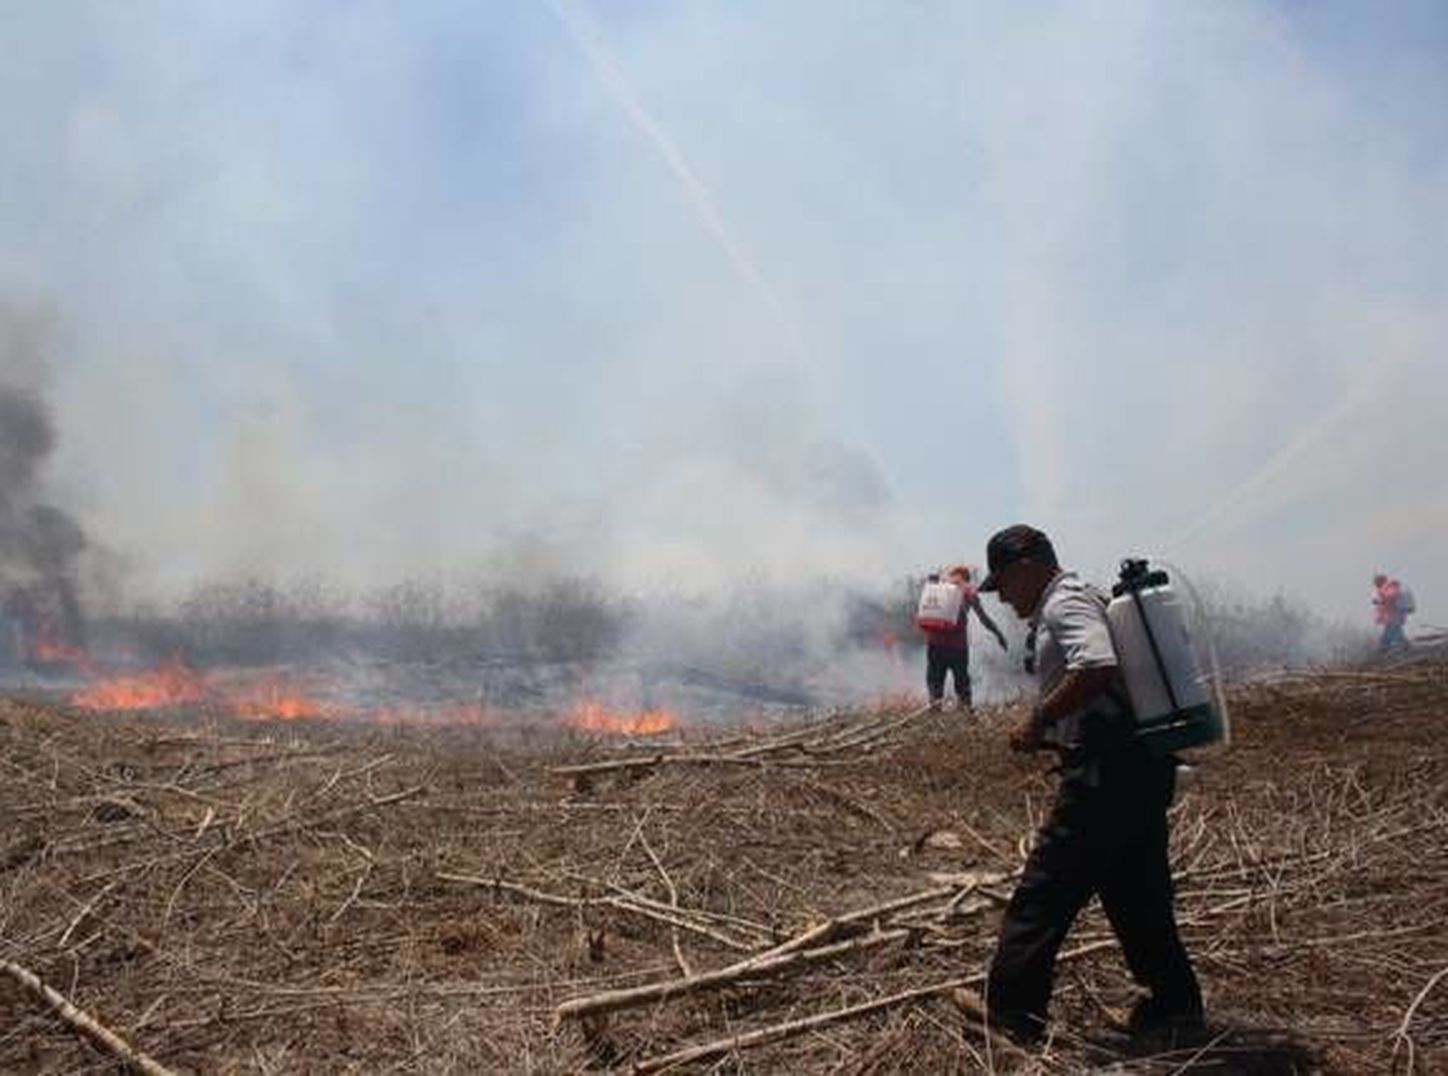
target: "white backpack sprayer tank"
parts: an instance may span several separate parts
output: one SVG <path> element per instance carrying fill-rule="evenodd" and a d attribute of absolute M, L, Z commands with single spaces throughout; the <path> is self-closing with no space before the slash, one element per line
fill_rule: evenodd
<path fill-rule="evenodd" d="M 1187 624 L 1184 603 L 1170 584 L 1166 571 L 1149 569 L 1146 559 L 1124 560 L 1106 614 L 1127 691 L 1135 716 L 1137 737 L 1161 755 L 1224 740 L 1226 723 L 1213 700 L 1210 682 L 1201 672 Z"/>
<path fill-rule="evenodd" d="M 947 631 L 955 628 L 964 600 L 964 592 L 956 584 L 931 577 L 923 587 L 917 610 L 917 625 L 925 631 Z"/>

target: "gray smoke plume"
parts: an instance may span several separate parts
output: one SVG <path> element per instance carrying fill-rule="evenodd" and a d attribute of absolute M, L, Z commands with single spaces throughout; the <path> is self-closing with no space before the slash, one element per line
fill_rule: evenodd
<path fill-rule="evenodd" d="M 56 442 L 55 430 L 39 386 L 46 359 L 47 330 L 42 320 L 0 307 L 0 601 L 10 629 L 0 647 L 0 657 L 24 658 L 37 638 L 70 645 L 81 643 L 83 623 L 76 587 L 77 561 L 89 545 L 85 532 L 68 514 L 48 501 L 44 494 L 44 469 Z"/>

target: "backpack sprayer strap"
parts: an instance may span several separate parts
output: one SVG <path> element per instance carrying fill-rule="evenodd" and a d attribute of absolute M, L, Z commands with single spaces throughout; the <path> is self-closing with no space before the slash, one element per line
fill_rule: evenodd
<path fill-rule="evenodd" d="M 1046 745 L 1058 754 L 1061 761 L 1051 772 L 1058 772 L 1061 766 L 1102 749 L 1111 750 L 1110 742 L 1116 738 L 1110 731 L 1114 729 L 1124 732 L 1134 719 L 1134 713 L 1118 668 L 1114 673 L 1106 690 L 1081 710 L 1067 716 L 1057 723 L 1046 739 Z M 1023 666 L 1027 674 L 1034 674 L 1037 667 L 1037 648 L 1040 620 L 1031 620 L 1025 639 Z M 1104 618 L 1108 599 L 1096 586 L 1088 586 L 1088 591 L 1099 603 Z"/>

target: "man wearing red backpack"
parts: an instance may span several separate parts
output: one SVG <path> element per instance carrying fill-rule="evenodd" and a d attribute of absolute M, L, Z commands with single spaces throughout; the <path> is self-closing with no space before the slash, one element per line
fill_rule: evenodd
<path fill-rule="evenodd" d="M 1379 572 L 1373 579 L 1375 591 L 1373 599 L 1376 622 L 1382 629 L 1379 645 L 1380 652 L 1409 645 L 1404 629 L 1407 616 L 1414 611 L 1414 602 L 1411 592 L 1398 581 Z"/>
<path fill-rule="evenodd" d="M 959 612 L 953 627 L 942 629 L 923 628 L 927 637 L 926 655 L 927 659 L 926 680 L 931 709 L 937 710 L 941 707 L 947 674 L 952 675 L 961 711 L 972 709 L 972 695 L 969 667 L 968 615 L 972 610 L 984 627 L 993 634 L 1003 650 L 1007 649 L 1006 639 L 996 624 L 985 610 L 969 580 L 969 569 L 963 565 L 954 565 L 945 572 L 945 580 L 961 590 L 962 596 Z"/>

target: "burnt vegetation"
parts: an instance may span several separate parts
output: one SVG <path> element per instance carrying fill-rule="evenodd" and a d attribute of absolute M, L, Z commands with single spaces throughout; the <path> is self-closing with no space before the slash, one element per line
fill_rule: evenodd
<path fill-rule="evenodd" d="M 282 582 L 247 577 L 199 584 L 167 606 L 145 604 L 83 620 L 72 599 L 70 619 L 97 650 L 124 650 L 150 661 L 178 658 L 198 666 L 304 664 L 342 655 L 399 662 L 604 662 L 622 655 L 683 662 L 717 671 L 790 681 L 853 652 L 911 652 L 924 644 L 914 616 L 921 580 L 911 576 L 877 592 L 826 582 L 813 584 L 813 594 L 765 585 L 740 586 L 723 595 L 624 596 L 593 577 L 556 578 L 525 586 L 478 582 L 461 585 L 423 579 L 406 580 L 358 594 L 331 580 L 307 578 Z M 1198 628 L 1214 639 L 1222 675 L 1233 681 L 1290 669 L 1363 660 L 1372 653 L 1373 637 L 1366 631 L 1329 622 L 1283 594 L 1252 598 L 1209 584 L 1201 589 Z M 987 638 L 972 660 L 985 680 L 1014 691 L 1020 663 L 999 653 Z M 46 617 L 11 618 L 14 629 L 30 637 L 45 632 Z M 832 593 L 822 622 L 817 613 L 820 592 Z M 1010 616 L 996 617 L 1008 631 L 1019 630 Z"/>
<path fill-rule="evenodd" d="M 606 658 L 616 653 L 633 619 L 629 604 L 608 594 L 597 581 L 586 579 L 559 580 L 531 589 L 476 585 L 457 593 L 434 581 L 410 579 L 358 596 L 328 581 L 309 579 L 282 584 L 251 578 L 201 584 L 167 607 L 144 606 L 91 620 L 90 633 L 99 647 L 135 647 L 147 658 L 181 657 L 191 664 L 253 666 L 308 662 L 342 654 L 418 662 L 471 658 L 586 661 Z"/>
<path fill-rule="evenodd" d="M 1172 811 L 1180 919 L 1207 993 L 1212 1035 L 1191 1049 L 1134 1051 L 1108 1028 L 1134 995 L 1107 926 L 1094 906 L 1078 922 L 1059 972 L 1054 1036 L 1042 1052 L 1024 1056 L 983 1037 L 950 1001 L 952 986 L 977 982 L 991 951 L 1000 908 L 1051 790 L 1042 762 L 1008 754 L 1002 732 L 1019 715 L 1007 706 L 966 717 L 905 709 L 850 713 L 763 730 L 692 732 L 666 745 L 637 746 L 552 735 L 525 743 L 498 730 L 378 730 L 329 725 L 239 723 L 193 714 L 107 716 L 30 703 L 0 703 L 0 801 L 7 821 L 0 848 L 0 1070 L 104 1071 L 126 1065 L 176 1071 L 440 1072 L 618 1071 L 1077 1072 L 1096 1066 L 1143 1072 L 1441 1072 L 1448 1063 L 1448 748 L 1448 662 L 1421 654 L 1409 660 L 1264 679 L 1232 690 L 1234 744 L 1197 768 Z M 112 1033 L 119 1047 L 77 1022 L 75 1011 Z"/>

